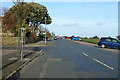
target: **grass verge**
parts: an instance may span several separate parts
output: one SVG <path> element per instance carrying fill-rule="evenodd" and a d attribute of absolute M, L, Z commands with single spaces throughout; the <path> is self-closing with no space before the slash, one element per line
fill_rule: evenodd
<path fill-rule="evenodd" d="M 91 43 L 98 44 L 98 43 L 100 39 L 84 39 L 83 37 L 82 41 L 88 42 Z"/>

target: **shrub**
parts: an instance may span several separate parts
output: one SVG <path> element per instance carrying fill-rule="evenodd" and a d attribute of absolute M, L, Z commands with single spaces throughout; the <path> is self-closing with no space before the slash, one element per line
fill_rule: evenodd
<path fill-rule="evenodd" d="M 84 39 L 89 39 L 86 37 L 84 37 Z"/>
<path fill-rule="evenodd" d="M 39 35 L 38 39 L 39 37 L 39 40 L 44 40 L 45 36 L 45 34 L 40 34 L 42 35 Z"/>
<path fill-rule="evenodd" d="M 37 41 L 37 37 L 35 33 L 31 32 L 30 35 L 30 37 L 34 39 L 36 41 Z"/>
<path fill-rule="evenodd" d="M 90 39 L 99 39 L 99 37 L 97 36 L 93 36 L 95 37 L 91 37 Z"/>
<path fill-rule="evenodd" d="M 26 35 L 26 37 L 30 37 L 31 33 L 29 32 L 27 32 Z"/>
<path fill-rule="evenodd" d="M 18 33 L 16 33 L 15 32 L 14 37 L 18 37 Z"/>
<path fill-rule="evenodd" d="M 31 32 L 27 32 L 29 33 L 26 33 L 26 37 L 25 42 L 28 43 L 33 43 L 38 41 L 38 39 L 35 33 Z"/>
<path fill-rule="evenodd" d="M 27 40 L 24 42 L 29 43 L 34 43 L 36 41 L 32 38 L 30 37 L 28 38 L 27 36 L 25 40 Z"/>
<path fill-rule="evenodd" d="M 99 39 L 99 37 L 98 36 L 94 36 L 93 39 Z"/>

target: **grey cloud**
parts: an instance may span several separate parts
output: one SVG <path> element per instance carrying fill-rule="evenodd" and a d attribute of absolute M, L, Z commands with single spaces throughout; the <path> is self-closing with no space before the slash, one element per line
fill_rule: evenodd
<path fill-rule="evenodd" d="M 70 23 L 61 25 L 59 26 L 63 27 L 70 27 L 79 26 L 79 23 Z"/>
<path fill-rule="evenodd" d="M 96 25 L 98 26 L 102 26 L 106 24 L 105 22 L 97 22 Z"/>

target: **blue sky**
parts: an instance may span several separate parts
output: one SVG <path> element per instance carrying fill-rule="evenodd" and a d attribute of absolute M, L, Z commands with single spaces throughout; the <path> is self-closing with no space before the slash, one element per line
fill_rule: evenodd
<path fill-rule="evenodd" d="M 110 36 L 115 37 L 118 35 L 118 3 L 116 2 L 47 2 L 45 3 L 41 2 L 37 2 L 39 3 L 46 6 L 48 10 L 50 16 L 51 16 L 53 23 L 49 25 L 47 25 L 47 29 L 49 29 L 51 33 L 52 31 L 57 35 L 67 35 L 71 36 L 72 35 L 84 37 L 91 37 L 96 35 L 100 37 L 106 36 Z M 10 7 L 15 4 L 12 3 L 2 3 L 2 7 Z"/>

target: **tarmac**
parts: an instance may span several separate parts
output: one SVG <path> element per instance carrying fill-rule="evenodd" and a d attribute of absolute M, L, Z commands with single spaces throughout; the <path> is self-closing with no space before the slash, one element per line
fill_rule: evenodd
<path fill-rule="evenodd" d="M 16 47 L 14 46 L 15 47 L 11 46 L 2 46 L 2 55 L 0 55 L 1 58 L 2 56 L 2 67 L 1 65 L 0 70 L 2 73 L 2 79 L 6 78 L 7 77 L 11 75 L 9 74 L 11 74 L 17 70 L 21 67 L 22 69 L 22 65 L 24 68 L 25 64 L 26 66 L 28 62 L 32 60 L 35 56 L 39 55 L 41 50 L 45 47 L 51 45 L 51 41 L 50 40 L 46 42 L 48 43 L 46 45 L 44 41 L 40 41 L 35 43 L 26 44 L 24 45 L 23 60 L 21 60 L 18 56 L 20 55 L 18 54 L 19 52 L 17 45 Z"/>

